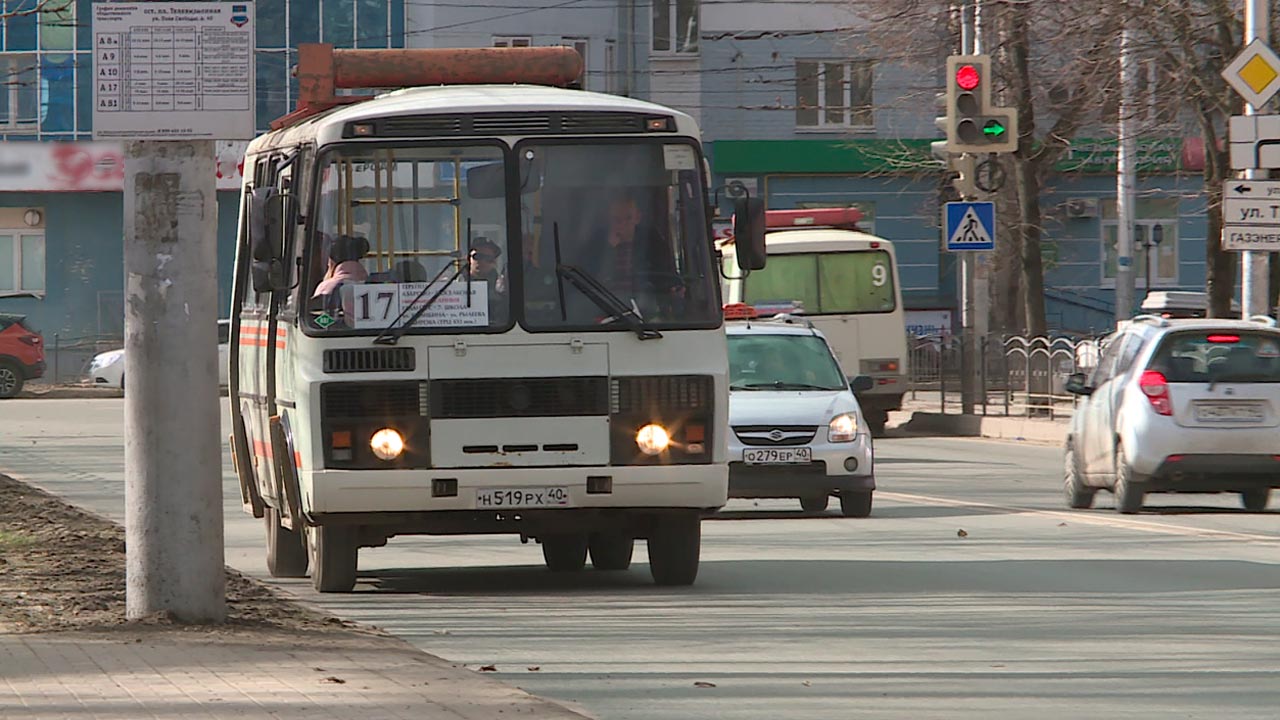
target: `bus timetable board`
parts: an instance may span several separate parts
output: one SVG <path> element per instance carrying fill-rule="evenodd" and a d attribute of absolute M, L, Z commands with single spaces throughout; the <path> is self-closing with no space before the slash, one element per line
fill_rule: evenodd
<path fill-rule="evenodd" d="M 253 54 L 254 42 L 254 4 L 248 1 L 232 3 L 205 2 L 143 3 L 95 2 L 92 27 L 94 43 L 94 106 L 93 127 L 95 139 L 208 140 L 252 139 L 255 135 Z"/>

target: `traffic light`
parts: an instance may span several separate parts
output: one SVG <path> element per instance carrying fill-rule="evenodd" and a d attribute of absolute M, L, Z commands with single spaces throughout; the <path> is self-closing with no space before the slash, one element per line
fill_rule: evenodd
<path fill-rule="evenodd" d="M 948 57 L 945 128 L 947 135 L 947 150 L 952 153 L 971 153 L 1012 152 L 1018 148 L 1017 109 L 993 106 L 991 95 L 992 78 L 990 57 L 986 55 L 956 55 Z"/>

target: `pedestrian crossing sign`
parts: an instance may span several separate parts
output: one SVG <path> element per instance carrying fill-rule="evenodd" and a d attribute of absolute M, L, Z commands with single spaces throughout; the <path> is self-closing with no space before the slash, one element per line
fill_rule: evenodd
<path fill-rule="evenodd" d="M 995 245 L 995 211 L 993 202 L 952 202 L 945 205 L 946 248 L 947 252 L 993 250 Z"/>

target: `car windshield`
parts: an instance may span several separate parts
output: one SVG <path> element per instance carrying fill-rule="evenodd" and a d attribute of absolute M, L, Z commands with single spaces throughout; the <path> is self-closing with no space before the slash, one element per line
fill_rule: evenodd
<path fill-rule="evenodd" d="M 820 336 L 785 334 L 729 335 L 728 350 L 730 365 L 730 387 L 734 390 L 790 389 L 840 390 L 846 387 L 842 372 L 825 341 Z"/>
<path fill-rule="evenodd" d="M 345 147 L 324 155 L 320 168 L 315 227 L 308 256 L 307 311 L 312 326 L 318 330 L 355 330 L 373 334 L 407 321 L 425 302 L 431 307 L 414 321 L 413 330 L 483 330 L 508 324 L 509 308 L 506 292 L 506 186 L 504 150 L 496 146 Z"/>
<path fill-rule="evenodd" d="M 524 191 L 520 198 L 521 232 L 524 244 L 524 323 L 531 330 L 593 329 L 616 330 L 619 314 L 611 302 L 583 291 L 582 286 L 596 280 L 638 320 L 653 328 L 703 327 L 719 323 L 718 278 L 712 265 L 702 191 L 700 154 L 686 142 L 622 142 L 602 141 L 566 143 L 530 142 L 517 147 Z"/>
<path fill-rule="evenodd" d="M 1232 330 L 1174 332 L 1164 339 L 1149 365 L 1149 369 L 1160 372 L 1172 383 L 1216 382 L 1255 383 L 1280 382 L 1280 334 Z"/>
<path fill-rule="evenodd" d="M 846 252 L 771 254 L 764 269 L 752 272 L 744 281 L 744 296 L 746 302 L 759 308 L 796 307 L 811 315 L 891 312 L 897 306 L 890 254 L 882 249 Z"/>

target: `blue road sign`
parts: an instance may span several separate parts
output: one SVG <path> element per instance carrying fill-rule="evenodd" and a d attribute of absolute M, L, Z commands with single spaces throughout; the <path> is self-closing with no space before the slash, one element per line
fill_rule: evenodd
<path fill-rule="evenodd" d="M 995 210 L 993 202 L 952 202 L 945 205 L 946 248 L 948 252 L 993 250 L 995 246 Z"/>

